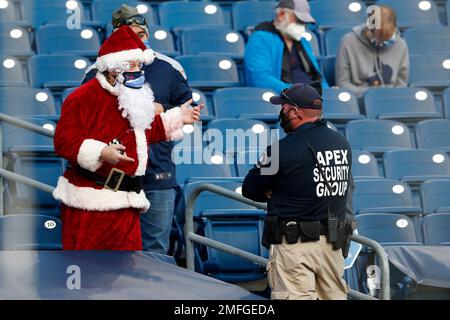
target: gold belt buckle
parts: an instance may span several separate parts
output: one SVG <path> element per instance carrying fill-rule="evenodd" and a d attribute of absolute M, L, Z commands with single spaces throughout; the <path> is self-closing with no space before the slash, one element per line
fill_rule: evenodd
<path fill-rule="evenodd" d="M 125 176 L 125 172 L 121 170 L 116 168 L 112 168 L 110 172 L 104 185 L 104 188 L 112 191 L 117 192 Z M 110 181 L 114 174 L 116 174 L 116 173 L 120 174 L 120 176 L 114 188 L 109 187 L 108 185 Z"/>

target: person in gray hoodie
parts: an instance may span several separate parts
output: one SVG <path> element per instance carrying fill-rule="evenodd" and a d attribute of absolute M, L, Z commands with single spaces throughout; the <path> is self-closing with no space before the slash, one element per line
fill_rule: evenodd
<path fill-rule="evenodd" d="M 386 6 L 379 6 L 379 28 L 369 28 L 370 20 L 366 24 L 354 27 L 352 31 L 344 36 L 341 41 L 336 60 L 335 72 L 337 86 L 351 90 L 356 96 L 361 97 L 368 88 L 373 87 L 404 87 L 408 85 L 409 71 L 409 55 L 406 42 L 402 39 L 396 25 L 396 14 L 392 9 Z M 369 15 L 369 19 L 373 18 Z"/>

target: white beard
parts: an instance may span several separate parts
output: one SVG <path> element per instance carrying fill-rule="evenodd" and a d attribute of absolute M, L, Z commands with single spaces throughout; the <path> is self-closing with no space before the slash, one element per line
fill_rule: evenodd
<path fill-rule="evenodd" d="M 122 117 L 127 118 L 129 121 L 132 128 L 145 130 L 146 129 L 150 129 L 154 118 L 155 112 L 153 101 L 154 101 L 154 95 L 148 83 L 145 83 L 141 89 L 135 89 L 129 88 L 120 83 L 117 83 L 114 88 L 117 89 L 119 105 L 118 109 L 122 112 Z"/>

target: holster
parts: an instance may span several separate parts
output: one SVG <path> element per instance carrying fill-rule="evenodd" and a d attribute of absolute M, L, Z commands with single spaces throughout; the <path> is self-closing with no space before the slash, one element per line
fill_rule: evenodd
<path fill-rule="evenodd" d="M 351 237 L 353 233 L 353 231 L 356 227 L 356 222 L 353 220 L 345 220 L 341 222 L 339 222 L 337 230 L 337 240 L 334 242 L 332 242 L 333 250 L 337 250 L 341 249 L 342 250 L 342 254 L 344 258 L 347 258 L 349 251 L 351 241 Z"/>
<path fill-rule="evenodd" d="M 279 221 L 279 217 L 274 215 L 267 215 L 264 220 L 264 226 L 262 240 L 262 245 L 267 248 L 269 248 L 271 244 L 281 244 L 282 242 L 282 233 Z"/>

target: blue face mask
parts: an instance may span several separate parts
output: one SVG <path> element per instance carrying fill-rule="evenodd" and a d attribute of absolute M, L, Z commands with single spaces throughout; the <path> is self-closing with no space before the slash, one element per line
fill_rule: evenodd
<path fill-rule="evenodd" d="M 148 39 L 146 40 L 144 40 L 143 43 L 145 44 L 146 48 L 150 49 L 150 44 Z"/>
<path fill-rule="evenodd" d="M 391 39 L 380 42 L 377 41 L 375 37 L 373 37 L 370 41 L 373 46 L 377 48 L 387 48 L 393 45 L 396 41 L 396 34 L 395 32 L 391 38 Z"/>
<path fill-rule="evenodd" d="M 136 71 L 134 72 L 123 72 L 123 76 L 124 80 L 123 84 L 127 87 L 134 89 L 141 89 L 145 81 L 145 78 L 142 71 Z"/>

